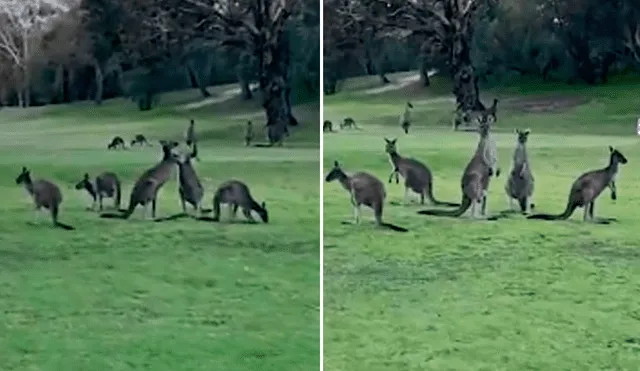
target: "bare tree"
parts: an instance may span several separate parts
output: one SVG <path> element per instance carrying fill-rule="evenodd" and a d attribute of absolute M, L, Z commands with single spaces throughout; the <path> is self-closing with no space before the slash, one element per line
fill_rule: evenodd
<path fill-rule="evenodd" d="M 0 53 L 6 56 L 13 66 L 19 83 L 18 90 L 19 105 L 27 108 L 30 104 L 30 94 L 31 74 L 30 63 L 37 52 L 37 48 L 44 34 L 51 30 L 54 21 L 61 15 L 69 11 L 74 4 L 71 0 L 0 0 Z"/>

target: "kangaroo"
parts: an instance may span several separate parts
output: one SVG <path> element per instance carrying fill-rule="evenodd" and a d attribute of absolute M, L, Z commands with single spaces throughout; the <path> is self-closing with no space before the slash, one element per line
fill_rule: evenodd
<path fill-rule="evenodd" d="M 178 165 L 179 195 L 183 212 L 186 213 L 186 201 L 193 207 L 196 212 L 205 213 L 211 212 L 211 209 L 202 209 L 202 199 L 204 195 L 204 189 L 196 172 L 191 162 L 191 158 L 196 158 L 197 154 L 197 143 L 193 142 L 192 152 L 188 154 L 178 161 Z"/>
<path fill-rule="evenodd" d="M 252 196 L 247 185 L 240 181 L 236 180 L 230 180 L 221 184 L 214 194 L 213 199 L 213 218 L 207 219 L 216 222 L 220 220 L 221 204 L 230 204 L 230 217 L 234 220 L 239 206 L 242 208 L 243 215 L 251 222 L 255 222 L 250 211 L 256 211 L 264 223 L 268 223 L 269 219 L 265 202 L 258 204 Z"/>
<path fill-rule="evenodd" d="M 443 202 L 436 200 L 433 194 L 433 180 L 431 172 L 427 166 L 415 159 L 402 157 L 397 151 L 396 144 L 397 138 L 392 140 L 384 138 L 386 143 L 385 151 L 389 154 L 392 170 L 387 182 L 391 183 L 394 174 L 396 178 L 396 185 L 399 181 L 398 176 L 399 173 L 405 180 L 405 189 L 404 200 L 406 205 L 408 198 L 409 188 L 420 195 L 420 203 L 424 205 L 425 197 L 434 205 L 449 206 L 459 206 L 458 203 Z"/>
<path fill-rule="evenodd" d="M 245 146 L 250 146 L 254 138 L 253 126 L 251 120 L 247 121 L 245 131 Z"/>
<path fill-rule="evenodd" d="M 621 152 L 609 145 L 610 158 L 608 166 L 604 168 L 587 172 L 578 177 L 571 187 L 566 207 L 564 211 L 559 215 L 539 214 L 529 216 L 528 219 L 554 220 L 565 220 L 569 218 L 578 207 L 584 207 L 583 221 L 594 221 L 594 207 L 596 199 L 607 186 L 611 189 L 611 199 L 617 200 L 617 191 L 615 181 L 619 168 L 619 164 L 627 164 L 627 159 Z M 599 221 L 605 224 L 614 219 L 605 220 Z"/>
<path fill-rule="evenodd" d="M 155 218 L 156 212 L 156 204 L 158 191 L 171 177 L 178 162 L 178 156 L 171 151 L 180 144 L 173 142 L 160 141 L 163 153 L 163 158 L 159 163 L 145 171 L 136 181 L 131 192 L 128 208 L 120 214 L 114 214 L 104 213 L 99 216 L 103 218 L 111 218 L 128 219 L 139 204 L 145 207 L 144 215 L 146 216 L 149 203 L 151 204 L 151 212 L 152 218 Z"/>
<path fill-rule="evenodd" d="M 32 180 L 30 172 L 26 167 L 23 167 L 21 172 L 15 180 L 16 184 L 23 185 L 35 203 L 36 219 L 42 207 L 50 211 L 54 227 L 55 226 L 67 230 L 73 230 L 76 228 L 58 221 L 59 209 L 63 199 L 61 192 L 58 186 L 48 180 L 40 179 Z"/>
<path fill-rule="evenodd" d="M 125 149 L 125 143 L 122 137 L 118 136 L 115 136 L 109 144 L 108 143 L 107 149 L 111 150 L 116 148 L 119 147 L 123 149 Z"/>
<path fill-rule="evenodd" d="M 341 129 L 347 128 L 351 128 L 358 129 L 360 128 L 356 125 L 356 123 L 354 119 L 350 117 L 346 117 L 343 121 L 340 126 Z"/>
<path fill-rule="evenodd" d="M 413 105 L 408 101 L 405 106 L 405 110 L 403 114 L 400 115 L 400 125 L 405 133 L 405 134 L 409 134 L 409 129 L 411 125 L 411 109 L 413 109 Z"/>
<path fill-rule="evenodd" d="M 333 132 L 333 125 L 331 121 L 329 120 L 325 120 L 323 123 L 323 132 Z"/>
<path fill-rule="evenodd" d="M 114 197 L 114 208 L 119 210 L 121 202 L 121 185 L 117 175 L 111 172 L 104 172 L 96 176 L 94 184 L 91 181 L 88 173 L 85 173 L 83 179 L 75 185 L 75 189 L 78 190 L 85 189 L 91 196 L 93 200 L 91 207 L 92 210 L 95 209 L 96 200 L 99 204 L 99 211 L 103 211 L 103 198 L 108 197 Z"/>
<path fill-rule="evenodd" d="M 534 189 L 534 179 L 528 159 L 526 145 L 530 132 L 529 128 L 523 131 L 516 129 L 517 138 L 517 142 L 513 157 L 513 167 L 505 185 L 505 189 L 509 203 L 509 209 L 513 211 L 513 201 L 515 198 L 518 202 L 522 213 L 526 213 L 528 208 L 532 209 L 535 207 L 533 203 L 528 204 L 531 201 Z"/>
<path fill-rule="evenodd" d="M 471 214 L 472 218 L 476 218 L 476 204 L 481 204 L 480 214 L 486 217 L 486 196 L 490 178 L 494 174 L 497 178 L 500 174 L 500 169 L 498 163 L 496 146 L 490 134 L 490 124 L 486 115 L 478 117 L 479 122 L 478 129 L 480 139 L 473 157 L 467 165 L 464 171 L 461 179 L 462 199 L 460 206 L 454 210 L 423 210 L 418 212 L 418 214 L 439 216 L 459 217 L 471 207 Z"/>
<path fill-rule="evenodd" d="M 190 119 L 190 122 L 185 135 L 185 141 L 188 146 L 191 146 L 195 141 L 195 123 L 193 119 Z"/>
<path fill-rule="evenodd" d="M 497 120 L 497 105 L 499 101 L 497 98 L 494 98 L 492 105 L 489 108 L 485 109 L 484 114 L 492 118 L 493 122 L 496 122 Z"/>
<path fill-rule="evenodd" d="M 342 169 L 338 161 L 334 161 L 334 166 L 325 179 L 326 182 L 339 181 L 343 188 L 349 192 L 351 197 L 351 202 L 354 208 L 354 215 L 355 223 L 359 225 L 360 219 L 360 212 L 361 204 L 373 209 L 376 224 L 380 227 L 388 228 L 394 231 L 403 232 L 408 232 L 408 229 L 388 223 L 382 221 L 382 216 L 384 203 L 386 196 L 386 192 L 384 188 L 384 184 L 374 176 L 365 172 L 358 172 L 348 176 Z"/>
<path fill-rule="evenodd" d="M 150 144 L 147 140 L 145 136 L 141 134 L 137 134 L 131 142 L 130 145 L 132 148 L 135 144 L 144 145 L 150 146 Z"/>

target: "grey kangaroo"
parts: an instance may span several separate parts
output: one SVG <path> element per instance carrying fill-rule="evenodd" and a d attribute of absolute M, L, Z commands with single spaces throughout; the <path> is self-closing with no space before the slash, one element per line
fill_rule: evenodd
<path fill-rule="evenodd" d="M 491 175 L 499 176 L 500 170 L 498 166 L 497 151 L 495 143 L 491 137 L 490 132 L 490 124 L 486 115 L 481 115 L 479 119 L 478 129 L 480 138 L 474 155 L 464 170 L 461 180 L 462 199 L 459 208 L 452 210 L 423 210 L 418 212 L 418 214 L 439 216 L 459 217 L 471 207 L 471 214 L 472 218 L 476 218 L 476 203 L 481 205 L 480 215 L 486 216 L 486 197 Z"/>
<path fill-rule="evenodd" d="M 107 149 L 111 150 L 119 147 L 123 149 L 125 149 L 125 143 L 122 137 L 118 136 L 115 136 L 109 144 L 108 143 Z"/>
<path fill-rule="evenodd" d="M 135 144 L 144 145 L 150 146 L 150 144 L 147 140 L 145 136 L 141 134 L 136 134 L 133 140 L 131 141 L 130 145 L 132 148 Z"/>
<path fill-rule="evenodd" d="M 409 129 L 411 125 L 411 109 L 413 109 L 413 105 L 408 101 L 405 106 L 405 110 L 403 114 L 400 115 L 400 125 L 405 133 L 405 134 L 409 134 Z"/>
<path fill-rule="evenodd" d="M 365 172 L 358 172 L 351 175 L 346 174 L 342 169 L 338 161 L 334 161 L 334 166 L 325 179 L 326 182 L 339 181 L 343 188 L 349 192 L 354 210 L 354 215 L 355 223 L 359 225 L 360 219 L 360 212 L 361 204 L 373 209 L 376 224 L 380 227 L 388 228 L 394 231 L 403 232 L 408 232 L 408 229 L 388 223 L 382 221 L 383 210 L 386 193 L 383 183 L 373 175 Z"/>
<path fill-rule="evenodd" d="M 333 125 L 331 121 L 329 120 L 325 120 L 323 123 L 323 132 L 333 132 Z"/>
<path fill-rule="evenodd" d="M 121 184 L 116 174 L 112 172 L 103 172 L 96 176 L 94 182 L 91 181 L 88 173 L 85 173 L 83 179 L 75 185 L 75 189 L 78 190 L 84 189 L 89 193 L 93 200 L 91 210 L 95 209 L 96 202 L 98 202 L 100 211 L 103 211 L 103 198 L 108 197 L 114 197 L 114 208 L 119 210 L 121 202 Z"/>
<path fill-rule="evenodd" d="M 253 198 L 247 185 L 241 181 L 235 180 L 229 180 L 220 185 L 214 194 L 213 199 L 213 218 L 198 218 L 202 220 L 220 221 L 221 204 L 229 204 L 230 208 L 230 215 L 233 220 L 237 214 L 238 206 L 242 208 L 243 215 L 251 222 L 255 221 L 251 214 L 252 211 L 257 212 L 263 222 L 268 224 L 269 218 L 265 202 L 259 203 Z"/>
<path fill-rule="evenodd" d="M 194 143 L 196 139 L 195 134 L 195 121 L 192 119 L 190 119 L 190 122 L 185 135 L 185 141 L 188 146 L 190 146 Z"/>
<path fill-rule="evenodd" d="M 58 186 L 48 180 L 40 179 L 32 180 L 30 172 L 26 167 L 23 167 L 21 172 L 16 179 L 16 184 L 24 186 L 34 202 L 35 205 L 36 217 L 42 208 L 48 209 L 50 211 L 54 227 L 55 226 L 67 230 L 73 230 L 76 228 L 58 221 L 60 206 L 63 200 L 61 192 Z"/>
<path fill-rule="evenodd" d="M 155 218 L 156 212 L 156 204 L 158 192 L 163 185 L 171 178 L 178 163 L 178 156 L 171 150 L 179 145 L 177 142 L 173 142 L 159 141 L 162 146 L 163 156 L 161 161 L 157 164 L 143 173 L 136 181 L 131 192 L 128 208 L 122 214 L 114 214 L 104 213 L 99 216 L 103 218 L 109 218 L 128 219 L 139 204 L 145 207 L 145 217 L 148 205 L 151 204 L 151 212 L 152 218 Z"/>
<path fill-rule="evenodd" d="M 358 129 L 360 128 L 356 125 L 356 123 L 354 119 L 350 117 L 346 117 L 343 121 L 340 126 L 341 129 L 347 128 L 351 128 Z"/>
<path fill-rule="evenodd" d="M 523 131 L 516 129 L 517 141 L 513 157 L 513 167 L 505 185 L 505 189 L 509 203 L 509 209 L 513 211 L 513 199 L 517 200 L 522 213 L 526 213 L 529 208 L 532 210 L 535 206 L 531 201 L 534 189 L 534 179 L 528 157 L 526 146 L 530 132 L 529 128 Z"/>
<path fill-rule="evenodd" d="M 394 175 L 396 179 L 396 185 L 399 181 L 398 176 L 399 173 L 405 180 L 405 191 L 404 200 L 407 204 L 409 189 L 420 195 L 420 203 L 424 205 L 425 197 L 434 205 L 449 206 L 459 206 L 458 203 L 443 202 L 436 200 L 433 194 L 433 178 L 430 169 L 421 162 L 415 159 L 403 157 L 397 152 L 396 143 L 398 138 L 392 140 L 385 138 L 386 145 L 385 151 L 389 154 L 392 168 L 392 171 L 387 182 L 391 183 Z"/>
<path fill-rule="evenodd" d="M 244 137 L 245 141 L 245 146 L 250 146 L 254 138 L 254 134 L 252 122 L 250 120 L 246 122 L 245 135 Z"/>
<path fill-rule="evenodd" d="M 554 220 L 566 220 L 571 216 L 576 208 L 580 207 L 584 207 L 584 221 L 595 221 L 594 216 L 594 206 L 597 198 L 605 188 L 609 187 L 611 190 L 611 199 L 617 200 L 617 192 L 615 180 L 619 169 L 619 164 L 627 164 L 627 160 L 623 154 L 613 147 L 609 146 L 610 157 L 608 166 L 604 168 L 587 172 L 578 177 L 573 183 L 569 192 L 569 196 L 565 210 L 560 215 L 538 214 L 529 216 L 528 219 Z M 606 225 L 615 219 L 604 219 L 596 221 Z"/>

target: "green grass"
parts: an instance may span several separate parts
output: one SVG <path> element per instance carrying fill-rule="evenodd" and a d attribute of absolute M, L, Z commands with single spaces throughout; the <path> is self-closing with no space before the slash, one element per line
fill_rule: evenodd
<path fill-rule="evenodd" d="M 0 370 L 273 370 L 311 370 L 319 368 L 319 167 L 318 104 L 294 107 L 302 123 L 282 149 L 243 148 L 243 123 L 250 117 L 261 127 L 265 119 L 258 103 L 225 102 L 189 112 L 180 111 L 177 105 L 197 98 L 173 93 L 163 99 L 163 107 L 141 114 L 132 103 L 119 100 L 109 101 L 99 108 L 87 103 L 36 108 L 30 110 L 8 109 L 0 110 L 0 191 L 4 197 L 0 205 Z M 161 223 L 143 220 L 139 210 L 127 221 L 100 219 L 96 213 L 84 210 L 90 203 L 88 194 L 72 189 L 84 172 L 115 171 L 124 183 L 124 204 L 136 177 L 160 158 L 158 139 L 181 138 L 190 117 L 195 117 L 201 137 L 199 161 L 195 165 L 206 189 L 205 206 L 211 207 L 212 194 L 219 183 L 233 178 L 245 181 L 258 201 L 266 200 L 270 224 L 207 223 L 186 219 Z M 23 165 L 30 167 L 34 176 L 54 180 L 65 195 L 60 218 L 78 229 L 70 232 L 52 228 L 49 217 L 41 216 L 39 225 L 30 225 L 34 218 L 33 205 L 14 180 Z M 140 131 L 156 143 L 153 147 L 122 151 L 106 151 L 106 143 L 116 134 L 128 139 Z M 170 181 L 161 191 L 158 207 L 159 218 L 180 211 L 175 181 Z"/>
<path fill-rule="evenodd" d="M 385 206 L 385 220 L 410 229 L 406 234 L 375 229 L 371 210 L 364 211 L 362 226 L 347 226 L 339 223 L 353 218 L 348 194 L 336 183 L 324 183 L 324 362 L 326 371 L 434 370 L 636 370 L 640 361 L 640 255 L 636 228 L 640 222 L 640 140 L 635 133 L 635 121 L 639 115 L 636 97 L 640 92 L 637 84 L 619 81 L 613 86 L 557 91 L 555 86 L 532 88 L 528 86 L 496 88 L 483 95 L 485 100 L 498 95 L 501 99 L 495 133 L 504 175 L 492 180 L 489 192 L 489 213 L 507 209 L 504 187 L 515 142 L 514 128 L 531 128 L 529 154 L 536 181 L 535 201 L 538 212 L 558 213 L 564 209 L 570 184 L 582 172 L 607 165 L 609 144 L 616 146 L 629 160 L 618 177 L 618 200 L 614 203 L 606 190 L 595 206 L 596 216 L 619 218 L 617 223 L 609 225 L 583 224 L 580 208 L 569 221 L 553 222 L 525 220 L 521 215 L 495 222 L 429 217 L 415 214 L 424 206 Z M 398 137 L 399 153 L 422 160 L 432 169 L 437 199 L 460 202 L 460 176 L 477 143 L 477 134 L 452 132 L 446 120 L 453 107 L 439 92 L 440 86 L 416 96 L 408 89 L 377 95 L 361 95 L 361 87 L 348 87 L 346 92 L 325 99 L 325 117 L 334 121 L 351 115 L 364 129 L 324 135 L 325 173 L 337 158 L 348 171 L 368 171 L 385 182 L 388 201 L 402 202 L 404 186 L 386 183 L 391 168 L 384 150 L 384 137 Z M 587 103 L 565 110 L 546 114 L 523 113 L 510 103 L 539 94 L 583 97 Z M 414 102 L 416 122 L 411 135 L 402 134 L 397 121 L 407 98 Z"/>

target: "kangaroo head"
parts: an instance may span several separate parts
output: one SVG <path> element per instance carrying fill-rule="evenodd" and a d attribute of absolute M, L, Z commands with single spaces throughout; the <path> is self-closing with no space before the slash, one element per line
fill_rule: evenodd
<path fill-rule="evenodd" d="M 338 161 L 334 161 L 334 166 L 327 176 L 326 175 L 325 181 L 330 182 L 340 178 L 344 176 L 345 175 Z"/>
<path fill-rule="evenodd" d="M 386 145 L 385 149 L 386 153 L 390 154 L 395 152 L 397 151 L 396 146 L 396 144 L 397 138 L 391 140 L 386 138 L 384 138 Z"/>
<path fill-rule="evenodd" d="M 179 143 L 175 141 L 170 141 L 160 140 L 159 143 L 161 144 L 163 155 L 162 161 L 173 160 L 179 161 L 180 156 L 172 151 L 175 147 L 179 146 Z"/>
<path fill-rule="evenodd" d="M 266 203 L 263 201 L 260 205 L 260 209 L 258 210 L 257 211 L 259 215 L 264 223 L 268 223 L 269 218 L 268 216 L 268 212 L 266 208 Z"/>
<path fill-rule="evenodd" d="M 247 121 L 247 126 L 252 126 L 252 121 L 250 120 Z"/>
<path fill-rule="evenodd" d="M 625 156 L 619 151 L 613 147 L 609 145 L 610 157 L 611 162 L 619 163 L 621 164 L 625 164 L 628 162 Z"/>
<path fill-rule="evenodd" d="M 483 138 L 487 137 L 490 131 L 491 125 L 491 124 L 488 118 L 488 115 L 484 114 L 480 114 L 477 119 L 478 123 L 478 131 L 481 137 L 482 138 Z"/>
<path fill-rule="evenodd" d="M 492 106 L 494 108 L 496 108 L 499 101 L 497 98 L 494 98 Z"/>
<path fill-rule="evenodd" d="M 520 144 L 526 144 L 528 137 L 530 133 L 530 129 L 527 129 L 523 131 L 519 130 L 521 129 L 516 129 L 515 132 L 517 135 L 517 142 Z"/>
<path fill-rule="evenodd" d="M 415 108 L 414 107 L 410 101 L 407 101 L 407 107 L 411 108 Z"/>
<path fill-rule="evenodd" d="M 190 125 L 193 126 L 195 124 L 194 119 L 190 119 Z"/>
<path fill-rule="evenodd" d="M 25 167 L 23 167 L 20 174 L 18 176 L 15 180 L 16 182 L 16 184 L 29 183 L 31 182 L 30 171 Z"/>
<path fill-rule="evenodd" d="M 82 180 L 81 180 L 75 185 L 75 189 L 78 190 L 87 188 L 91 186 L 91 184 L 89 178 L 89 174 L 87 173 L 85 173 Z"/>

